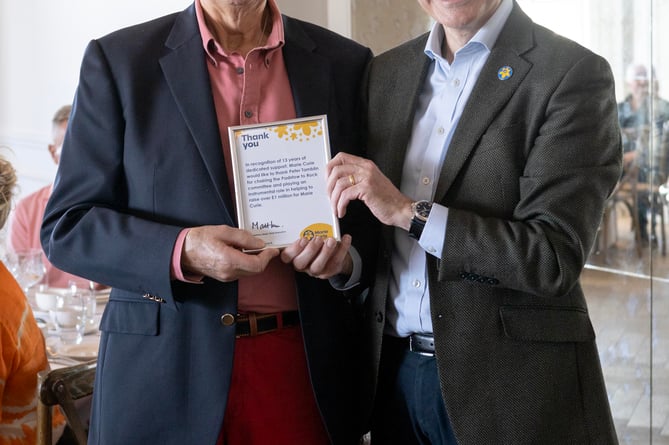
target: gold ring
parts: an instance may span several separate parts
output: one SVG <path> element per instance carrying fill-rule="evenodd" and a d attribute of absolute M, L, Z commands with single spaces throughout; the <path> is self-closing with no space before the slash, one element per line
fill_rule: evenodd
<path fill-rule="evenodd" d="M 352 175 L 352 174 L 348 176 L 348 179 L 351 185 L 352 186 L 356 185 L 356 181 L 354 175 Z"/>

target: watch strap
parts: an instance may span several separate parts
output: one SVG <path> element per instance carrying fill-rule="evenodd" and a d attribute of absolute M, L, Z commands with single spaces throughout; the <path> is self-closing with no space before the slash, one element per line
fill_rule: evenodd
<path fill-rule="evenodd" d="M 413 202 L 411 206 L 413 215 L 411 221 L 409 231 L 409 236 L 417 240 L 420 239 L 430 213 L 432 205 L 432 202 L 424 200 Z"/>
<path fill-rule="evenodd" d="M 419 240 L 421 236 L 426 223 L 426 221 L 413 217 L 411 221 L 409 232 L 409 236 L 414 239 Z"/>

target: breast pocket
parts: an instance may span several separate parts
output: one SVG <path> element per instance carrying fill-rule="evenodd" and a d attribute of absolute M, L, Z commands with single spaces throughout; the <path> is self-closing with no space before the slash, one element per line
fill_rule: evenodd
<path fill-rule="evenodd" d="M 489 128 L 482 136 L 480 142 L 472 156 L 484 156 L 487 152 L 502 151 L 510 154 L 517 160 L 518 155 L 524 153 L 524 141 L 526 137 L 526 126 L 522 123 L 514 123 L 503 127 Z"/>

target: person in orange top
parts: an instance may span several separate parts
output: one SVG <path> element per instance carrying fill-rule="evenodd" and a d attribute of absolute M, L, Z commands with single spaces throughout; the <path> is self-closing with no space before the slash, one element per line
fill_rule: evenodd
<path fill-rule="evenodd" d="M 37 372 L 48 368 L 44 339 L 21 288 L 4 264 L 0 261 L 0 445 L 36 444 L 36 401 Z M 9 162 L 0 157 L 0 229 L 5 225 L 11 205 L 11 197 L 16 181 L 15 171 Z M 63 430 L 65 423 L 64 417 L 59 412 L 54 414 L 54 442 L 59 437 Z"/>

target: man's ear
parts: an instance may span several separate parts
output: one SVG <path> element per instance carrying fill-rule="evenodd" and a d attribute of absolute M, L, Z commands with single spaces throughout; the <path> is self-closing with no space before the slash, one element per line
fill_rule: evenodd
<path fill-rule="evenodd" d="M 53 144 L 49 144 L 48 146 L 48 150 L 53 160 L 57 165 L 58 163 L 58 156 L 56 152 L 58 147 Z"/>

